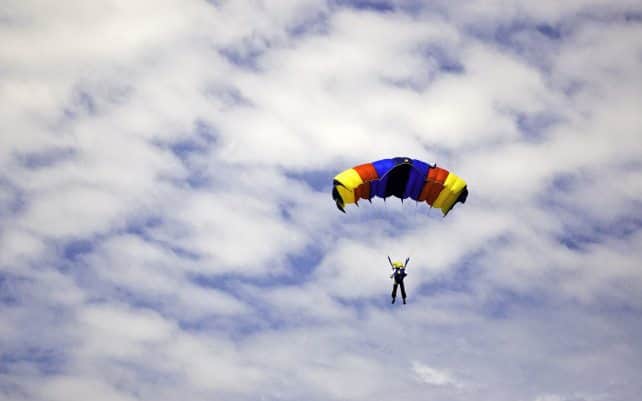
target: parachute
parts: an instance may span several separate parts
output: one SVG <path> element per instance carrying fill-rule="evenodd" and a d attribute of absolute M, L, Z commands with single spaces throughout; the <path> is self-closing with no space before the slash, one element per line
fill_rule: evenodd
<path fill-rule="evenodd" d="M 358 207 L 358 200 L 363 199 L 370 201 L 374 196 L 384 198 L 394 196 L 403 200 L 409 198 L 418 202 L 425 202 L 432 207 L 440 209 L 445 217 L 457 203 L 465 203 L 468 195 L 467 183 L 455 174 L 439 167 L 435 164 L 431 165 L 422 161 L 405 157 L 396 157 L 363 164 L 347 169 L 334 177 L 332 195 L 338 209 L 345 213 L 345 205 L 355 203 Z"/>

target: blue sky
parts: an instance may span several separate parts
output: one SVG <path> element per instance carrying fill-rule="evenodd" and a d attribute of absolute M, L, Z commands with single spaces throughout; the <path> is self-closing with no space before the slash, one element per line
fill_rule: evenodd
<path fill-rule="evenodd" d="M 642 140 L 642 7 L 634 1 L 577 0 L 564 2 L 494 1 L 142 1 L 52 4 L 10 0 L 0 11 L 0 305 L 0 399 L 17 400 L 368 400 L 398 397 L 407 400 L 633 401 L 639 399 L 642 367 Z M 408 156 L 444 166 L 467 180 L 471 195 L 446 218 L 413 202 L 378 201 L 338 213 L 331 196 L 332 177 L 352 165 L 394 156 Z M 410 255 L 407 305 L 391 305 L 387 254 L 398 260 Z"/>

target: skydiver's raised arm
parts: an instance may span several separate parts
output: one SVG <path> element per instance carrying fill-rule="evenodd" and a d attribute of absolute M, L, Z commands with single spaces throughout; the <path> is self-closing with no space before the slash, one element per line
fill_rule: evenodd
<path fill-rule="evenodd" d="M 389 263 L 392 269 L 393 267 L 394 269 L 394 266 L 389 256 L 387 256 Z"/>
<path fill-rule="evenodd" d="M 404 268 L 408 265 L 410 258 L 408 257 L 405 262 L 404 264 Z"/>

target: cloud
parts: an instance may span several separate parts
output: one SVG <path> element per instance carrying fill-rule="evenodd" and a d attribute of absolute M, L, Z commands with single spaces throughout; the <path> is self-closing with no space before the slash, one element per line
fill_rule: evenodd
<path fill-rule="evenodd" d="M 278 5 L 257 1 L 165 1 L 93 4 L 9 2 L 0 14 L 0 74 L 0 397 L 19 400 L 80 399 L 91 394 L 105 399 L 354 400 L 385 398 L 463 400 L 635 400 L 641 390 L 636 373 L 640 371 L 640 254 L 641 144 L 640 7 L 634 1 L 508 2 L 295 1 Z M 437 163 L 467 179 L 470 198 L 445 218 L 423 205 L 377 200 L 337 213 L 330 196 L 332 177 L 341 170 L 366 161 L 403 155 Z M 408 257 L 408 305 L 391 305 L 388 257 Z"/>
<path fill-rule="evenodd" d="M 457 385 L 456 381 L 452 377 L 448 372 L 438 370 L 426 365 L 419 362 L 413 362 L 413 370 L 414 370 L 418 380 L 430 385 L 440 386 L 453 385 Z"/>

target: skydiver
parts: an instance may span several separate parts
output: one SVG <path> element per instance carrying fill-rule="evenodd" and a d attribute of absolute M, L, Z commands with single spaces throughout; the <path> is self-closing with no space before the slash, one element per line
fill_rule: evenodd
<path fill-rule="evenodd" d="M 396 299 L 397 287 L 399 286 L 401 290 L 402 300 L 403 298 L 403 304 L 406 304 L 406 296 L 405 287 L 403 281 L 406 275 L 405 270 L 410 258 L 407 258 L 404 264 L 399 261 L 392 262 L 388 255 L 388 260 L 393 270 L 390 278 L 394 280 L 392 292 L 392 304 L 394 304 Z"/>

